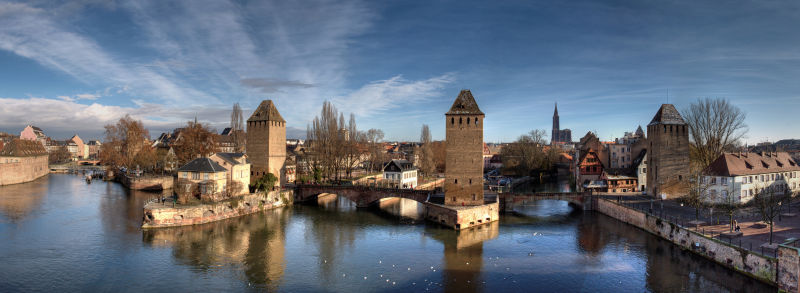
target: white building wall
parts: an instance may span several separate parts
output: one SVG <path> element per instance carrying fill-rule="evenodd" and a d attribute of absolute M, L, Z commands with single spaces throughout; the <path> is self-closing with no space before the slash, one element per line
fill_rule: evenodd
<path fill-rule="evenodd" d="M 771 186 L 778 188 L 777 194 L 782 194 L 783 189 L 779 186 L 787 186 L 791 192 L 800 192 L 800 171 L 794 171 L 790 172 L 768 173 L 753 175 L 731 177 L 713 176 L 704 176 L 705 183 L 709 184 L 707 202 L 723 203 L 725 198 L 725 194 L 731 193 L 737 203 L 746 203 L 752 200 L 755 195 L 763 188 Z"/>

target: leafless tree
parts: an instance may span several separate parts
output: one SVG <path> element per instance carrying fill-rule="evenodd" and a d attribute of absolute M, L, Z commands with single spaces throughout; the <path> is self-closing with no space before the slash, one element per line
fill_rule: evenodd
<path fill-rule="evenodd" d="M 770 226 L 769 244 L 773 244 L 773 226 L 775 217 L 779 215 L 781 211 L 781 203 L 785 200 L 786 196 L 785 197 L 786 192 L 779 190 L 778 185 L 756 185 L 756 193 L 752 203 L 759 213 L 763 221 Z"/>
<path fill-rule="evenodd" d="M 695 220 L 699 220 L 699 214 L 701 209 L 710 204 L 717 199 L 716 195 L 712 195 L 710 191 L 711 183 L 704 175 L 699 168 L 691 168 L 689 178 L 685 182 L 688 192 L 687 194 L 680 199 L 681 201 L 695 209 Z"/>
<path fill-rule="evenodd" d="M 375 171 L 379 169 L 384 161 L 386 161 L 386 153 L 383 148 L 383 144 L 384 132 L 379 129 L 369 129 L 366 133 L 365 139 L 367 143 L 369 148 L 369 171 Z"/>
<path fill-rule="evenodd" d="M 746 115 L 742 110 L 725 99 L 719 98 L 715 99 L 703 98 L 694 103 L 684 110 L 682 115 L 689 127 L 691 142 L 690 148 L 692 161 L 702 169 L 710 164 L 725 151 L 732 151 L 747 132 L 747 126 L 745 122 Z"/>
<path fill-rule="evenodd" d="M 419 153 L 420 166 L 420 170 L 424 175 L 428 176 L 432 175 L 435 171 L 436 167 L 434 161 L 432 141 L 432 137 L 429 128 L 428 124 L 423 124 L 421 131 Z"/>
<path fill-rule="evenodd" d="M 230 124 L 232 140 L 234 145 L 235 152 L 245 152 L 245 142 L 246 138 L 245 133 L 245 127 L 243 117 L 242 110 L 239 103 L 234 103 L 231 115 L 231 120 Z"/>
<path fill-rule="evenodd" d="M 722 197 L 717 206 L 723 210 L 726 215 L 728 215 L 729 223 L 729 232 L 733 232 L 735 227 L 734 226 L 734 215 L 742 206 L 741 202 L 736 199 L 736 195 L 734 194 L 734 190 L 731 184 L 726 193 Z"/>
<path fill-rule="evenodd" d="M 114 124 L 105 125 L 105 139 L 100 151 L 100 159 L 106 166 L 119 167 L 125 166 L 132 167 L 138 165 L 143 168 L 150 167 L 150 156 L 138 156 L 145 161 L 137 161 L 137 155 L 143 150 L 147 150 L 152 147 L 146 143 L 149 138 L 149 133 L 140 120 L 135 120 L 127 114 Z"/>
<path fill-rule="evenodd" d="M 537 170 L 549 170 L 558 158 L 560 152 L 555 148 L 544 149 L 547 143 L 545 130 L 537 129 L 519 137 L 515 142 L 504 147 L 501 151 L 501 155 L 503 159 L 504 168 L 512 171 L 521 176 L 526 176 Z"/>
<path fill-rule="evenodd" d="M 188 121 L 186 126 L 180 133 L 173 147 L 175 154 L 178 159 L 179 165 L 183 165 L 196 158 L 200 157 L 209 156 L 217 151 L 216 140 L 217 135 L 214 133 L 216 132 L 207 125 L 196 121 Z"/>

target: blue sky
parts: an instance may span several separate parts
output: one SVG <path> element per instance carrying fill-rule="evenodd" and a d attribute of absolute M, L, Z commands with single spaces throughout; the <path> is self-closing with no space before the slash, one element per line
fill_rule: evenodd
<path fill-rule="evenodd" d="M 85 138 L 102 138 L 103 126 L 128 113 L 144 121 L 153 136 L 184 124 L 195 116 L 220 130 L 228 124 L 232 104 L 239 101 L 247 116 L 262 99 L 273 99 L 287 122 L 289 137 L 304 135 L 307 123 L 317 114 L 323 101 L 331 100 L 342 112 L 355 114 L 360 129 L 381 128 L 391 140 L 418 140 L 421 124 L 429 124 L 435 139 L 444 139 L 444 114 L 461 88 L 471 89 L 485 115 L 485 141 L 509 141 L 533 129 L 550 129 L 554 102 L 558 102 L 562 128 L 571 128 L 575 141 L 589 130 L 608 141 L 649 122 L 661 103 L 671 102 L 681 110 L 700 97 L 727 98 L 747 112 L 748 143 L 800 137 L 796 118 L 800 104 L 800 3 L 793 1 L 654 1 L 148 1 L 46 1 L 0 2 L 0 131 L 17 133 L 28 123 L 42 127 L 51 136 L 64 139 L 75 132 Z"/>

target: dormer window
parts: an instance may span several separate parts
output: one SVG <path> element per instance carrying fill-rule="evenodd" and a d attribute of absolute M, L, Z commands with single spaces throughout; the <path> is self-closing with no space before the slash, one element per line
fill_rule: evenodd
<path fill-rule="evenodd" d="M 761 161 L 763 167 L 765 168 L 769 168 L 769 164 L 765 163 L 767 162 Z"/>
<path fill-rule="evenodd" d="M 753 167 L 750 163 L 746 162 L 745 161 L 746 168 L 749 169 L 753 169 Z"/>

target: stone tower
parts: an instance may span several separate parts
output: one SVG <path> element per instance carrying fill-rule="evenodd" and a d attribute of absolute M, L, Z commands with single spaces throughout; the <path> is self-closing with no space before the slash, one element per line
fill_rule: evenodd
<path fill-rule="evenodd" d="M 246 148 L 247 156 L 252 163 L 251 172 L 252 180 L 259 178 L 268 172 L 272 173 L 280 179 L 278 184 L 285 183 L 284 165 L 286 156 L 286 128 L 284 120 L 271 100 L 263 100 L 247 121 Z"/>
<path fill-rule="evenodd" d="M 469 90 L 462 90 L 447 113 L 445 113 L 446 119 L 446 154 L 445 205 L 484 205 L 483 184 L 483 126 L 484 114 L 479 108 L 474 98 Z"/>
<path fill-rule="evenodd" d="M 647 127 L 647 147 L 648 151 L 647 191 L 651 196 L 660 197 L 663 192 L 669 198 L 685 195 L 687 190 L 686 184 L 689 174 L 689 150 L 688 127 L 675 107 L 671 104 L 663 104 Z"/>
<path fill-rule="evenodd" d="M 557 104 L 556 102 L 553 118 L 552 128 L 551 139 L 551 143 L 559 142 L 561 141 L 560 134 L 559 116 L 558 115 Z"/>

